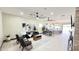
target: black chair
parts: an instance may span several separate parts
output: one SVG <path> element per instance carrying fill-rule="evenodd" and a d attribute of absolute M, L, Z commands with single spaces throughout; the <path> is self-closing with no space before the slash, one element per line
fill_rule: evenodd
<path fill-rule="evenodd" d="M 16 40 L 17 44 L 20 42 L 19 36 L 17 33 L 16 36 L 17 42 Z"/>
<path fill-rule="evenodd" d="M 21 37 L 20 40 L 20 44 L 22 47 L 22 52 L 26 46 L 26 45 L 23 39 Z"/>
<path fill-rule="evenodd" d="M 34 31 L 31 37 L 32 37 L 39 34 L 39 32 Z"/>
<path fill-rule="evenodd" d="M 29 39 L 30 38 L 29 34 L 25 34 L 27 35 L 23 35 L 23 37 Z"/>
<path fill-rule="evenodd" d="M 32 46 L 32 42 L 28 40 L 29 41 L 25 41 L 22 39 L 24 39 L 23 35 L 22 37 L 19 37 L 19 35 L 16 35 L 17 39 L 20 43 L 20 46 L 22 46 L 22 50 L 23 52 L 24 48 L 30 45 Z M 29 50 L 30 50 L 30 49 L 29 48 Z"/>

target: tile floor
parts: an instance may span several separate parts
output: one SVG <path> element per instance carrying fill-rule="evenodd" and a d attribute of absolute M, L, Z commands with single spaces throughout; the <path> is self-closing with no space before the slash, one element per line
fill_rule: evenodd
<path fill-rule="evenodd" d="M 69 33 L 68 32 L 64 32 L 61 34 L 53 34 L 52 36 L 48 36 L 42 35 L 42 39 L 41 39 L 37 41 L 33 41 L 32 37 L 31 39 L 28 39 L 32 41 L 33 49 L 30 50 L 33 51 L 67 51 L 67 44 L 68 46 L 67 42 L 68 44 Z M 12 40 L 12 41 L 5 43 L 3 45 L 1 49 L 1 51 L 21 51 L 21 48 L 19 48 L 19 44 L 16 44 L 16 40 Z M 23 50 L 26 51 L 26 49 Z"/>

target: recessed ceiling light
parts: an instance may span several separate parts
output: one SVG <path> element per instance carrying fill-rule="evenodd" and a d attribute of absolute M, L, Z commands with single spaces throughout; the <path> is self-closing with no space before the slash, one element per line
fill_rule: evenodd
<path fill-rule="evenodd" d="M 24 13 L 22 12 L 19 13 L 22 15 L 24 15 Z"/>
<path fill-rule="evenodd" d="M 50 14 L 53 15 L 55 13 L 51 12 Z"/>

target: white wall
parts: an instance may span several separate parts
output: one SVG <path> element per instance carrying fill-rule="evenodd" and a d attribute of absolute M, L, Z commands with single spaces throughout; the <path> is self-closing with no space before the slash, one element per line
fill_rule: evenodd
<path fill-rule="evenodd" d="M 2 14 L 0 10 L 0 46 L 1 46 L 3 39 L 3 34 L 2 23 Z"/>
<path fill-rule="evenodd" d="M 14 38 L 15 34 L 19 34 L 19 32 L 20 32 L 22 28 L 21 27 L 21 23 L 25 22 L 23 18 L 22 20 L 22 18 L 10 15 L 7 15 L 3 14 L 3 33 L 6 37 L 6 35 L 11 35 L 12 38 L 13 36 Z"/>
<path fill-rule="evenodd" d="M 10 34 L 12 36 L 10 37 L 15 37 L 15 34 L 20 34 L 20 33 L 22 29 L 22 23 L 25 23 L 36 24 L 38 27 L 39 23 L 46 23 L 42 21 L 39 22 L 38 20 L 36 21 L 33 19 L 31 20 L 24 18 L 16 16 L 5 14 L 3 14 L 3 32 L 5 36 Z"/>

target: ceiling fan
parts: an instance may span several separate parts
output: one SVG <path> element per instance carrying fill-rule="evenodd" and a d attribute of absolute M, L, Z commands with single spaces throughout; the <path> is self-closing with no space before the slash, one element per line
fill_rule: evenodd
<path fill-rule="evenodd" d="M 43 19 L 48 18 L 42 14 L 38 13 L 40 12 L 35 12 L 31 14 L 30 15 L 34 18 L 39 19 Z"/>

